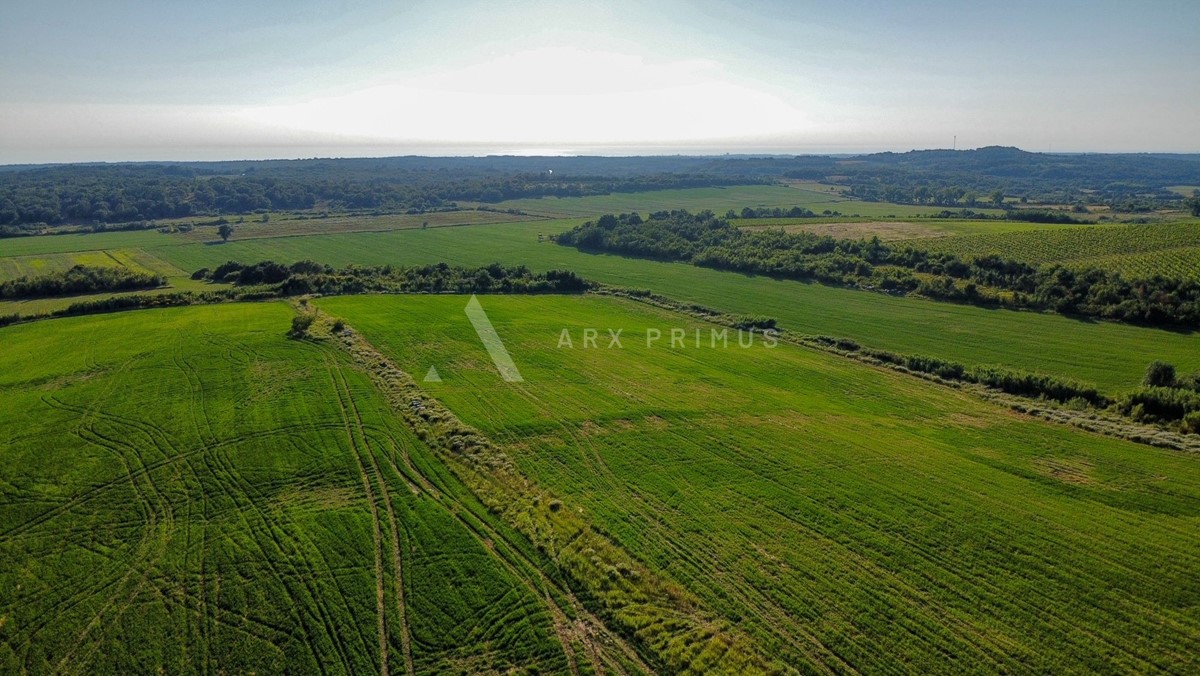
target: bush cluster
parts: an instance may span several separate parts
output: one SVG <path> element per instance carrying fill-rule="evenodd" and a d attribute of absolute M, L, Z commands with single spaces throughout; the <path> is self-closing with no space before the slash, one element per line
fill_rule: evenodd
<path fill-rule="evenodd" d="M 1117 403 L 1121 412 L 1138 421 L 1156 423 L 1176 423 L 1184 433 L 1200 433 L 1200 372 L 1177 377 L 1175 367 L 1167 362 L 1155 361 L 1148 365 L 1142 387 L 1127 394 Z"/>

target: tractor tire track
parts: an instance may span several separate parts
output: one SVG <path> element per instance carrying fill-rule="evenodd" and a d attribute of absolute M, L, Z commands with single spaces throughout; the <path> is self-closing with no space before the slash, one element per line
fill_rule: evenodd
<path fill-rule="evenodd" d="M 375 454 L 365 433 L 363 420 L 343 372 L 339 365 L 336 369 L 337 380 L 340 381 L 339 400 L 348 405 L 348 410 L 354 414 L 353 422 L 362 441 L 362 448 L 369 461 L 380 490 L 388 517 L 391 531 L 391 552 L 393 560 L 393 567 L 396 603 L 401 625 L 400 636 L 403 648 L 406 674 L 412 676 L 414 672 L 411 650 L 411 640 L 405 605 L 403 574 L 399 540 L 399 526 L 386 482 L 380 470 Z M 343 406 L 343 411 L 347 410 L 347 406 Z"/>
<path fill-rule="evenodd" d="M 357 466 L 371 516 L 374 545 L 374 562 L 376 585 L 377 627 L 379 650 L 379 668 L 381 676 L 389 676 L 389 650 L 388 633 L 386 620 L 383 551 L 383 538 L 377 499 L 353 431 L 351 419 L 340 381 L 340 371 L 330 357 L 326 356 L 326 369 L 343 415 L 346 437 Z M 408 639 L 404 638 L 404 644 L 408 645 Z"/>
<path fill-rule="evenodd" d="M 538 599 L 547 594 L 547 588 L 552 587 L 568 600 L 577 617 L 585 618 L 596 633 L 605 636 L 609 643 L 616 646 L 627 659 L 647 673 L 654 673 L 644 662 L 636 650 L 621 636 L 607 627 L 598 617 L 586 610 L 566 586 L 557 584 L 546 577 L 537 564 L 529 560 L 501 534 L 485 525 L 477 526 L 470 523 L 461 516 L 461 511 L 470 514 L 470 510 L 457 503 L 451 503 L 439 496 L 438 501 L 454 519 L 466 527 L 479 542 L 503 543 L 517 553 L 513 556 L 522 561 L 534 571 L 539 585 L 527 574 L 517 573 L 513 561 L 505 559 L 495 551 L 495 547 L 488 547 L 507 569 L 517 574 L 518 579 L 523 579 Z M 436 483 L 415 468 L 411 460 L 406 458 L 406 465 L 416 473 L 422 486 L 432 489 Z M 569 634 L 579 637 L 582 645 L 587 646 L 592 643 L 587 633 L 576 627 Z M 370 365 L 358 355 L 352 354 L 356 364 L 369 375 L 375 375 Z M 567 620 L 563 609 L 547 608 L 553 617 L 557 609 L 564 627 L 575 626 Z M 397 368 L 372 347 L 373 359 L 389 364 L 390 368 Z M 443 486 L 441 490 L 430 490 L 431 495 L 450 495 Z M 595 660 L 592 667 L 603 673 L 603 662 Z M 402 478 L 405 474 L 393 463 L 393 470 Z M 564 652 L 572 649 L 568 640 L 564 645 Z M 400 414 L 401 420 L 412 426 L 407 418 Z"/>

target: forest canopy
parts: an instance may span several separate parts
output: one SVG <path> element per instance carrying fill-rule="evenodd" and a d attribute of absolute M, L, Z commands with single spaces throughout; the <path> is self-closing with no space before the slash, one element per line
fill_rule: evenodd
<path fill-rule="evenodd" d="M 1006 196 L 1050 203 L 1105 203 L 1133 211 L 1168 203 L 1182 207 L 1185 197 L 1166 189 L 1173 185 L 1200 185 L 1200 157 L 1189 155 L 1056 155 L 996 147 L 965 151 L 936 150 L 851 156 L 479 157 L 432 158 L 413 157 L 212 162 L 0 166 L 0 234 L 24 234 L 36 226 L 65 224 L 114 224 L 170 218 L 250 213 L 260 210 L 372 210 L 415 213 L 452 208 L 460 201 L 494 203 L 513 198 L 566 197 L 665 189 L 779 182 L 794 179 L 830 181 L 846 186 L 850 195 L 866 200 L 936 205 L 954 208 L 1002 205 Z"/>

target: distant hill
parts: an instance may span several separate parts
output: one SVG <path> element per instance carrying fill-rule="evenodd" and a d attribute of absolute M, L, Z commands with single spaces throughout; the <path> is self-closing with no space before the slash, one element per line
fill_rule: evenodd
<path fill-rule="evenodd" d="M 1137 182 L 1153 186 L 1200 181 L 1200 155 L 1140 154 L 1071 154 L 1033 153 L 1013 147 L 992 146 L 973 150 L 916 150 L 904 153 L 880 153 L 860 156 L 846 162 L 861 163 L 935 173 L 963 173 L 1028 180 L 1081 180 L 1096 184 L 1111 182 Z"/>

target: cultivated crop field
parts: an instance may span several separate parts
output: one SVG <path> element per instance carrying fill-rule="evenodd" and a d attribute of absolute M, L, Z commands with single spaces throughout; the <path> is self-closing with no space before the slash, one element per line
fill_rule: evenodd
<path fill-rule="evenodd" d="M 491 211 L 465 210 L 415 214 L 392 214 L 368 217 L 354 216 L 307 214 L 283 214 L 269 215 L 267 223 L 252 217 L 233 225 L 236 239 L 358 232 L 371 232 L 500 223 L 519 221 L 528 221 L 531 217 Z M 205 242 L 212 242 L 220 239 L 215 226 L 201 226 L 180 234 L 183 240 Z M 189 219 L 183 219 L 179 222 L 187 223 Z"/>
<path fill-rule="evenodd" d="M 979 234 L 914 242 L 914 246 L 966 256 L 995 254 L 1032 263 L 1058 263 L 1081 267 L 1099 267 L 1120 272 L 1131 277 L 1145 277 L 1158 274 L 1200 278 L 1200 221 L 1135 225 L 1073 226 L 1048 228 L 1024 232 Z"/>
<path fill-rule="evenodd" d="M 799 332 L 850 337 L 869 347 L 936 356 L 969 364 L 998 363 L 1085 381 L 1112 392 L 1124 391 L 1140 383 L 1146 364 L 1157 358 L 1172 362 L 1184 372 L 1200 369 L 1200 335 L 1102 322 L 1086 322 L 1055 315 L 989 309 L 717 271 L 688 265 L 587 254 L 546 241 L 538 242 L 538 234 L 549 235 L 574 227 L 585 219 L 561 220 L 393 231 L 260 238 L 208 245 L 154 232 L 108 233 L 0 240 L 0 247 L 14 247 L 23 253 L 57 244 L 65 250 L 102 250 L 129 248 L 133 241 L 146 241 L 139 247 L 183 272 L 215 267 L 228 260 L 251 261 L 270 259 L 288 263 L 308 258 L 336 266 L 429 264 L 441 261 L 456 265 L 523 264 L 537 270 L 568 269 L 594 281 L 640 288 L 731 313 L 761 314 L 777 318 L 782 326 Z M 66 307 L 65 299 L 44 299 L 19 303 L 0 303 L 0 314 Z M 193 283 L 185 277 L 168 277 L 172 286 L 184 288 Z M 921 243 L 942 243 L 958 239 L 948 237 Z"/>
<path fill-rule="evenodd" d="M 772 654 L 801 670 L 890 671 L 900 665 L 917 672 L 1016 671 L 1193 671 L 1197 669 L 1199 579 L 1200 469 L 1194 458 L 1027 419 L 960 392 L 795 346 L 712 349 L 708 325 L 631 302 L 595 297 L 483 297 L 483 303 L 525 381 L 502 382 L 463 312 L 465 297 L 359 297 L 321 299 L 322 310 L 343 318 L 418 378 L 434 365 L 443 379 L 422 387 L 507 449 L 527 475 L 594 520 L 650 567 L 683 584 L 717 612 L 741 625 Z M 671 348 L 666 338 L 647 348 L 646 329 L 685 328 L 688 346 Z M 607 349 L 607 328 L 622 330 L 622 349 Z M 598 347 L 582 348 L 583 331 L 599 329 Z M 692 344 L 695 329 L 702 330 L 702 348 Z M 565 328 L 574 347 L 560 346 Z"/>
<path fill-rule="evenodd" d="M 908 217 L 936 212 L 938 208 L 870 202 L 849 199 L 836 192 L 815 190 L 813 185 L 738 185 L 723 187 L 665 190 L 578 197 L 506 200 L 492 206 L 501 209 L 517 209 L 528 213 L 559 217 L 588 217 L 611 213 L 639 212 L 643 214 L 661 210 L 684 209 L 699 211 L 707 209 L 723 215 L 729 209 L 740 210 L 745 207 L 805 207 L 819 214 L 826 210 L 872 218 L 888 216 Z"/>
<path fill-rule="evenodd" d="M 488 512 L 402 423 L 363 374 L 329 345 L 284 338 L 293 310 L 283 302 L 153 310 L 47 321 L 0 329 L 0 582 L 0 671 L 7 673 L 223 672 L 228 673 L 419 673 L 595 670 L 610 662 L 607 645 L 586 651 L 588 639 L 561 611 L 566 592 L 541 571 L 547 559 Z"/>
<path fill-rule="evenodd" d="M 1061 228 L 1066 226 L 1029 223 L 1017 221 L 992 220 L 925 219 L 917 221 L 857 221 L 853 220 L 829 221 L 823 219 L 766 218 L 733 221 L 743 228 L 778 228 L 790 232 L 808 232 L 840 239 L 869 239 L 876 236 L 885 241 L 912 240 L 959 235 L 968 235 L 1018 232 L 1049 228 Z"/>
<path fill-rule="evenodd" d="M 1189 246 L 1142 253 L 1104 255 L 1072 260 L 1065 262 L 1070 267 L 1097 267 L 1120 272 L 1131 278 L 1142 278 L 1158 275 L 1184 279 L 1200 279 L 1200 246 Z"/>
<path fill-rule="evenodd" d="M 62 272 L 76 265 L 95 267 L 122 267 L 137 272 L 147 272 L 161 274 L 165 276 L 181 276 L 183 272 L 140 249 L 117 249 L 113 250 L 83 251 L 72 253 L 55 253 L 44 255 L 16 256 L 0 256 L 0 282 L 24 276 L 32 277 L 57 272 Z"/>
<path fill-rule="evenodd" d="M 1140 381 L 1147 363 L 1155 359 L 1169 360 L 1184 371 L 1200 370 L 1200 335 L 1101 322 L 1084 322 L 1055 315 L 989 309 L 717 271 L 688 265 L 582 253 L 573 248 L 538 241 L 538 235 L 559 232 L 582 222 L 581 218 L 563 220 L 416 231 L 264 239 L 213 246 L 166 247 L 155 252 L 185 270 L 213 267 L 229 259 L 253 261 L 268 258 L 287 262 L 310 258 L 333 264 L 429 264 L 441 261 L 456 265 L 523 264 L 537 270 L 568 269 L 595 281 L 652 290 L 682 301 L 693 302 L 731 313 L 761 314 L 777 318 L 784 327 L 805 333 L 851 337 L 870 347 L 944 357 L 970 364 L 997 363 L 1079 379 L 1115 391 L 1131 388 Z"/>

